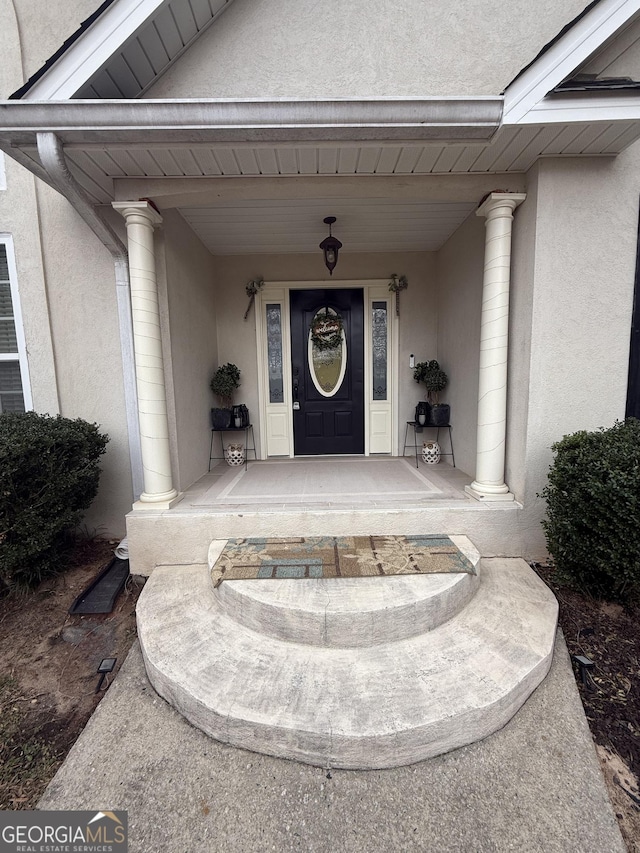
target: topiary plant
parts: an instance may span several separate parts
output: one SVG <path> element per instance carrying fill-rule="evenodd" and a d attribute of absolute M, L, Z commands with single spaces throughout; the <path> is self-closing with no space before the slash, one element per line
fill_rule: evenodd
<path fill-rule="evenodd" d="M 68 541 L 67 533 L 78 524 L 97 493 L 100 474 L 98 459 L 105 451 L 108 437 L 99 432 L 97 425 L 82 421 L 27 412 L 23 413 L 5 413 L 0 415 L 0 587 L 10 590 L 36 586 L 42 579 L 64 569 L 62 560 Z"/>
<path fill-rule="evenodd" d="M 437 360 L 422 362 L 416 364 L 414 370 L 414 378 L 417 383 L 421 382 L 425 385 L 427 392 L 427 399 L 430 404 L 436 406 L 439 404 L 439 392 L 443 390 L 448 383 L 448 375 L 441 369 Z"/>
<path fill-rule="evenodd" d="M 548 483 L 540 495 L 547 501 L 547 517 L 542 523 L 545 530 L 548 550 L 553 556 L 558 579 L 569 585 L 582 588 L 594 595 L 623 601 L 640 595 L 640 421 L 632 418 L 624 422 L 617 422 L 612 428 L 591 432 L 582 431 L 566 436 L 552 447 L 556 457 L 550 469 Z"/>
<path fill-rule="evenodd" d="M 232 405 L 234 392 L 240 385 L 240 369 L 234 364 L 228 363 L 218 367 L 210 382 L 210 387 L 213 392 L 220 400 L 223 406 L 228 408 Z"/>

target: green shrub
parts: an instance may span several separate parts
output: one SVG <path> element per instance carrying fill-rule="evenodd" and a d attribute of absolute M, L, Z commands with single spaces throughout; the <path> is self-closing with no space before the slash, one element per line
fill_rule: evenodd
<path fill-rule="evenodd" d="M 62 570 L 61 560 L 68 532 L 78 524 L 97 493 L 100 473 L 98 459 L 105 451 L 108 437 L 99 433 L 97 425 L 80 420 L 27 413 L 5 413 L 0 415 L 0 586 L 16 589 L 35 586 L 45 577 Z"/>
<path fill-rule="evenodd" d="M 547 519 L 543 521 L 548 549 L 553 556 L 558 579 L 572 586 L 582 588 L 596 596 L 621 600 L 636 598 L 640 592 L 640 421 L 631 418 L 624 422 L 617 422 L 612 428 L 591 432 L 582 431 L 565 437 L 552 448 L 556 455 L 550 470 L 548 483 L 541 495 L 547 502 Z"/>

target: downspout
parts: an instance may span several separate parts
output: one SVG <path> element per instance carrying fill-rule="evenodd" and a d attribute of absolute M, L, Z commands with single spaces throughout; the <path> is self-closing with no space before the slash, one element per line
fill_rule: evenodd
<path fill-rule="evenodd" d="M 87 194 L 70 173 L 64 154 L 63 146 L 56 134 L 49 132 L 38 132 L 36 136 L 39 157 L 47 177 L 43 179 L 64 196 L 112 255 L 114 262 L 118 313 L 123 369 L 125 401 L 134 502 L 138 499 L 143 490 L 143 480 L 135 368 L 128 258 L 127 248 L 115 231 L 99 215 Z"/>

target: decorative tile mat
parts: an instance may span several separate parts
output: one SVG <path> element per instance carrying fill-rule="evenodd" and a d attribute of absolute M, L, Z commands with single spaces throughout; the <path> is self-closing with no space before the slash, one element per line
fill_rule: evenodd
<path fill-rule="evenodd" d="M 212 569 L 212 578 L 216 587 L 224 580 L 243 579 L 280 579 L 388 576 L 392 575 L 464 572 L 475 575 L 474 565 L 446 535 L 417 535 L 413 536 L 379 536 L 229 539 Z"/>

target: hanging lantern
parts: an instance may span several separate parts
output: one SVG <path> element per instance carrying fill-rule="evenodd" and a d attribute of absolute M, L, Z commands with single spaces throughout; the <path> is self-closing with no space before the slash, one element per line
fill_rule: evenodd
<path fill-rule="evenodd" d="M 325 224 L 329 225 L 329 235 L 321 242 L 319 246 L 323 251 L 325 264 L 331 276 L 338 260 L 338 254 L 342 244 L 338 239 L 332 236 L 331 229 L 332 224 L 336 222 L 336 217 L 330 216 L 323 219 Z"/>

